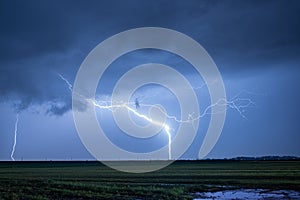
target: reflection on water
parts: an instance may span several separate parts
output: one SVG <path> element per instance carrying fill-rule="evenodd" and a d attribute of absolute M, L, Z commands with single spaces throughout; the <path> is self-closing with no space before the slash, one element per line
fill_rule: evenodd
<path fill-rule="evenodd" d="M 220 199 L 249 199 L 300 199 L 300 193 L 296 191 L 290 190 L 276 190 L 256 189 L 240 189 L 236 190 L 229 190 L 214 192 L 209 192 L 197 193 L 195 194 L 196 198 L 194 198 L 194 200 L 207 199 L 215 199 L 213 200 Z"/>

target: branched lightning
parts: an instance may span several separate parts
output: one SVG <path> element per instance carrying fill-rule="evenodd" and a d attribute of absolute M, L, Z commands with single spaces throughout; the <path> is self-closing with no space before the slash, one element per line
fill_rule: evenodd
<path fill-rule="evenodd" d="M 209 86 L 213 85 L 217 83 L 217 79 L 213 80 L 212 82 L 208 83 L 205 82 L 203 83 L 198 87 L 193 87 L 194 90 L 199 90 L 207 86 Z"/>
<path fill-rule="evenodd" d="M 14 133 L 14 141 L 11 153 L 11 160 L 15 161 L 14 156 L 14 154 L 17 142 L 17 134 L 18 128 L 19 114 L 18 115 L 17 113 L 16 118 Z"/>
<path fill-rule="evenodd" d="M 212 107 L 222 106 L 226 105 L 224 110 L 218 110 L 218 112 L 224 112 L 228 109 L 234 109 L 240 114 L 242 118 L 246 119 L 246 116 L 242 113 L 244 113 L 244 109 L 251 106 L 255 106 L 255 102 L 254 102 L 249 98 L 242 98 L 240 97 L 242 93 L 250 93 L 244 90 L 234 96 L 229 100 L 223 98 L 218 100 L 217 102 L 206 107 L 200 115 L 196 116 L 192 113 L 189 114 L 186 119 L 179 119 L 175 116 L 169 115 L 157 105 L 145 104 L 140 104 L 140 106 L 149 107 L 155 107 L 159 109 L 163 113 L 167 119 L 173 120 L 178 123 L 192 123 L 194 128 L 194 122 L 199 119 L 207 115 L 217 114 L 216 112 L 212 113 Z M 112 104 L 112 101 L 97 101 L 94 99 L 86 99 L 89 101 L 96 107 L 100 109 L 107 109 L 113 112 L 117 109 L 122 108 L 126 108 L 130 112 L 136 116 L 147 121 L 148 122 L 157 126 L 162 127 L 168 136 L 168 156 L 169 160 L 172 158 L 171 153 L 171 140 L 172 138 L 171 129 L 168 124 L 153 120 L 153 119 L 145 115 L 138 112 L 134 109 L 128 106 L 135 103 L 133 102 Z M 58 74 L 61 79 L 67 84 L 70 91 L 73 91 L 71 83 L 65 78 L 60 74 Z M 202 88 L 207 85 L 205 83 L 199 87 L 193 89 L 197 90 Z M 210 85 L 215 83 L 214 80 Z"/>

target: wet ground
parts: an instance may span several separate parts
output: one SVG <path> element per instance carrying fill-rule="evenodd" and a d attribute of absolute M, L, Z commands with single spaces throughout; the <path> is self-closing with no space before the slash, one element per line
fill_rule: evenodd
<path fill-rule="evenodd" d="M 271 199 L 269 200 L 276 199 L 300 199 L 300 192 L 295 191 L 291 190 L 276 190 L 256 189 L 240 189 L 236 190 L 227 190 L 215 192 L 210 192 L 196 193 L 195 196 L 194 200 L 207 199 L 213 199 L 215 200 L 220 199 L 224 200 L 235 199 Z"/>

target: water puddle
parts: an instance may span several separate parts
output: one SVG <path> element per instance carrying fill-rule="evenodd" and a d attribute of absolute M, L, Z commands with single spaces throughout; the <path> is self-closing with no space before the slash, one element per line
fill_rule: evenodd
<path fill-rule="evenodd" d="M 220 199 L 224 200 L 223 199 L 227 200 L 232 199 L 271 199 L 269 200 L 276 199 L 300 199 L 300 192 L 295 191 L 291 190 L 276 190 L 256 189 L 237 189 L 235 190 L 227 190 L 215 192 L 203 192 L 195 193 L 195 197 L 194 200 L 206 199 L 214 199 L 212 200 Z"/>

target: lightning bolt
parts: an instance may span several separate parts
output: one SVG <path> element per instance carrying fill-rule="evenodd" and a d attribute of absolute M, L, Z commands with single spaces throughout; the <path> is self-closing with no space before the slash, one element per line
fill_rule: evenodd
<path fill-rule="evenodd" d="M 72 94 L 73 89 L 71 88 L 73 88 L 71 83 L 63 76 L 61 74 L 57 73 L 60 78 L 68 85 L 68 88 Z"/>
<path fill-rule="evenodd" d="M 149 107 L 155 107 L 159 109 L 164 114 L 166 118 L 171 119 L 179 123 L 192 123 L 201 118 L 207 115 L 218 114 L 211 112 L 212 108 L 216 106 L 222 106 L 226 105 L 224 110 L 218 111 L 219 112 L 224 112 L 228 109 L 234 109 L 240 114 L 242 118 L 246 119 L 246 117 L 243 113 L 245 108 L 250 106 L 254 106 L 256 104 L 249 98 L 241 98 L 240 95 L 246 91 L 241 91 L 229 100 L 225 99 L 219 99 L 217 102 L 206 107 L 201 115 L 195 117 L 193 113 L 188 115 L 187 119 L 179 119 L 175 116 L 169 115 L 157 105 L 141 104 L 139 105 Z M 128 106 L 131 104 L 134 104 L 134 102 L 130 102 L 126 103 L 112 105 L 112 101 L 97 101 L 93 99 L 86 99 L 89 101 L 96 107 L 100 109 L 107 109 L 113 112 L 119 108 L 126 108 L 130 112 L 136 116 L 145 120 L 150 123 L 163 128 L 166 133 L 168 137 L 168 157 L 170 161 L 172 157 L 171 154 L 171 142 L 172 138 L 171 129 L 168 124 L 153 120 L 147 116 L 142 114 L 138 112 L 134 109 Z M 58 74 L 61 79 L 67 84 L 70 91 L 73 91 L 71 83 L 65 78 L 60 74 Z M 204 84 L 199 87 L 193 89 L 197 90 L 202 88 L 206 85 Z M 215 82 L 209 83 L 214 84 Z M 193 126 L 194 128 L 194 123 Z"/>
<path fill-rule="evenodd" d="M 132 113 L 138 117 L 143 119 L 157 126 L 163 127 L 168 136 L 168 155 L 169 161 L 171 158 L 171 135 L 170 128 L 167 124 L 156 121 L 150 118 L 145 115 L 139 113 L 135 110 L 130 107 L 126 104 L 114 105 L 102 105 L 92 99 L 88 99 L 93 103 L 93 105 L 101 109 L 108 109 L 112 111 L 114 111 L 111 109 L 120 108 L 125 108 Z M 73 92 L 72 85 L 65 77 L 58 73 L 58 76 L 67 84 L 69 89 L 72 93 L 72 90 Z M 105 103 L 107 103 L 106 101 Z"/>
<path fill-rule="evenodd" d="M 14 133 L 14 141 L 11 153 L 11 160 L 15 161 L 14 156 L 14 154 L 17 142 L 17 134 L 18 128 L 19 114 L 18 115 L 17 113 L 16 118 Z"/>
<path fill-rule="evenodd" d="M 163 127 L 164 131 L 167 133 L 168 137 L 168 159 L 171 160 L 171 135 L 170 128 L 167 124 L 156 121 L 151 118 L 148 117 L 148 116 L 141 114 L 135 110 L 128 106 L 128 104 L 112 105 L 104 105 L 104 106 L 99 104 L 95 101 L 91 99 L 90 100 L 93 104 L 95 106 L 101 109 L 108 109 L 112 111 L 114 111 L 111 109 L 118 108 L 125 108 L 132 113 L 138 117 L 143 119 L 147 121 L 148 122 L 160 127 Z"/>

